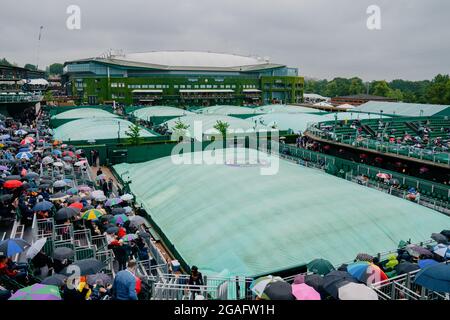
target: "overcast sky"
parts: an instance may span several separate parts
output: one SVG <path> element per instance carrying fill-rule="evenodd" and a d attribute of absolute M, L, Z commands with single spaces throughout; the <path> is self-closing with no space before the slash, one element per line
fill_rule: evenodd
<path fill-rule="evenodd" d="M 38 40 L 39 26 L 44 26 L 39 55 L 39 67 L 52 63 L 100 55 L 109 49 L 120 49 L 126 52 L 138 52 L 154 50 L 195 50 L 224 52 L 269 57 L 273 62 L 286 64 L 299 68 L 301 76 L 324 78 L 359 76 L 366 80 L 399 78 L 415 80 L 430 79 L 438 73 L 450 73 L 450 1 L 446 0 L 205 0 L 26 0 L 18 1 L 2 0 L 0 7 L 0 56 L 21 65 L 38 61 Z M 66 26 L 67 15 L 66 8 L 73 3 L 81 8 L 81 30 L 69 30 Z M 366 25 L 367 17 L 366 8 L 373 3 L 381 8 L 381 30 L 369 30 Z"/>

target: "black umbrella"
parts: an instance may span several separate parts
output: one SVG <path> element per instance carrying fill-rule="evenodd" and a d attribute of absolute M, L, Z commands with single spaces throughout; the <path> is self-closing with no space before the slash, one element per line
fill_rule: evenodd
<path fill-rule="evenodd" d="M 450 230 L 443 230 L 439 233 L 443 235 L 450 241 Z"/>
<path fill-rule="evenodd" d="M 6 180 L 21 180 L 22 178 L 21 176 L 17 175 L 11 175 L 4 178 Z"/>
<path fill-rule="evenodd" d="M 64 285 L 67 278 L 65 275 L 59 274 L 54 274 L 53 276 L 47 277 L 41 281 L 41 284 L 48 285 L 52 285 L 60 287 Z"/>
<path fill-rule="evenodd" d="M 114 234 L 118 232 L 120 230 L 118 229 L 120 228 L 114 226 L 110 227 L 106 229 L 106 233 L 110 234 Z"/>
<path fill-rule="evenodd" d="M 57 247 L 59 248 L 55 248 L 53 255 L 54 258 L 61 261 L 68 258 L 73 257 L 74 253 L 74 250 L 68 247 Z"/>
<path fill-rule="evenodd" d="M 123 214 L 127 213 L 126 212 L 124 208 L 113 208 L 111 212 L 112 212 L 113 215 Z"/>
<path fill-rule="evenodd" d="M 448 240 L 446 236 L 442 234 L 438 233 L 432 233 L 431 238 L 432 239 L 439 243 L 446 244 L 448 243 Z"/>
<path fill-rule="evenodd" d="M 324 279 L 322 276 L 316 274 L 312 274 L 310 275 L 306 275 L 304 278 L 304 283 L 312 287 L 317 291 L 319 292 L 323 291 L 323 287 Z"/>
<path fill-rule="evenodd" d="M 93 286 L 94 285 L 100 280 L 105 286 L 108 284 L 112 284 L 112 277 L 104 273 L 98 273 L 96 274 L 87 276 L 87 282 L 88 284 Z"/>
<path fill-rule="evenodd" d="M 295 298 L 292 294 L 292 288 L 290 284 L 286 282 L 282 281 L 276 281 L 268 284 L 264 290 L 264 294 L 266 294 L 270 299 L 271 300 L 295 300 Z"/>
<path fill-rule="evenodd" d="M 399 276 L 400 275 L 404 274 L 417 270 L 421 268 L 417 265 L 417 264 L 405 261 L 400 263 L 395 267 L 395 270 Z"/>
<path fill-rule="evenodd" d="M 0 198 L 0 202 L 5 202 L 11 200 L 13 196 L 10 194 L 4 194 L 6 195 L 1 195 Z"/>
<path fill-rule="evenodd" d="M 60 221 L 69 219 L 77 215 L 78 215 L 78 211 L 74 208 L 66 207 L 59 209 L 55 215 L 55 220 L 59 220 Z"/>
<path fill-rule="evenodd" d="M 359 283 L 358 282 L 358 281 L 353 278 L 348 272 L 340 271 L 331 271 L 331 272 L 327 274 L 324 278 L 323 283 L 323 287 L 325 291 L 333 297 L 337 299 L 338 299 L 338 291 L 341 286 L 349 282 Z"/>
<path fill-rule="evenodd" d="M 82 276 L 95 274 L 99 272 L 105 267 L 104 263 L 96 259 L 90 258 L 92 259 L 86 259 L 77 261 L 71 265 L 70 264 L 72 271 L 74 266 L 77 266 L 79 269 L 79 274 Z M 68 266 L 61 271 L 61 274 L 71 275 L 75 272 L 68 272 Z"/>

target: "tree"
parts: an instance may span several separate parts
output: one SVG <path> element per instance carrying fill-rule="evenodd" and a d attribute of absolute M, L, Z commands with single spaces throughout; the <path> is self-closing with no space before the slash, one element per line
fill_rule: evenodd
<path fill-rule="evenodd" d="M 374 81 L 371 86 L 371 90 L 373 95 L 387 97 L 387 96 L 391 89 L 389 87 L 388 83 L 384 80 L 380 81 Z"/>
<path fill-rule="evenodd" d="M 37 69 L 37 66 L 32 64 L 28 64 L 30 63 L 26 64 L 25 63 L 24 68 L 34 71 L 38 70 Z"/>
<path fill-rule="evenodd" d="M 44 95 L 44 99 L 47 103 L 54 100 L 54 98 L 53 94 L 51 90 L 49 90 L 45 92 Z"/>
<path fill-rule="evenodd" d="M 64 68 L 63 64 L 57 63 L 52 63 L 48 68 L 48 70 L 49 74 L 56 75 L 62 75 L 63 73 L 63 68 Z"/>
<path fill-rule="evenodd" d="M 133 145 L 139 145 L 142 141 L 141 135 L 140 134 L 141 128 L 137 124 L 133 124 L 129 126 L 129 131 L 126 131 L 125 133 L 129 138 L 129 142 Z"/>
<path fill-rule="evenodd" d="M 362 79 L 358 78 L 359 77 L 355 77 L 351 79 L 350 78 L 351 82 L 348 90 L 348 94 L 351 95 L 353 95 L 360 94 L 365 92 L 365 87 L 363 83 Z"/>
<path fill-rule="evenodd" d="M 187 129 L 189 129 L 189 125 L 184 124 L 179 118 L 175 123 L 174 127 L 172 128 L 174 137 L 178 140 L 181 138 L 179 137 L 184 137 L 186 134 Z"/>
<path fill-rule="evenodd" d="M 450 79 L 449 75 L 443 75 L 439 74 L 432 80 L 429 86 L 426 91 L 426 96 L 428 103 L 437 104 L 450 104 Z"/>
<path fill-rule="evenodd" d="M 2 58 L 1 60 L 0 58 L 0 65 L 11 66 L 13 66 L 13 64 L 9 62 L 6 58 Z"/>
<path fill-rule="evenodd" d="M 229 123 L 221 121 L 222 120 L 217 120 L 216 124 L 214 126 L 215 129 L 219 131 L 223 138 L 225 139 L 226 137 L 229 126 L 230 126 Z"/>
<path fill-rule="evenodd" d="M 403 101 L 403 94 L 401 90 L 397 89 L 393 90 L 392 89 L 388 92 L 387 96 L 388 98 L 392 98 L 398 101 Z"/>

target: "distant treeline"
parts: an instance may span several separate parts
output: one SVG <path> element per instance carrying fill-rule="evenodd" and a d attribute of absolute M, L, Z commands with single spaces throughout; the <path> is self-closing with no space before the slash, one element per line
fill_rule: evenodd
<path fill-rule="evenodd" d="M 449 75 L 443 75 L 439 74 L 433 80 L 411 81 L 398 79 L 390 82 L 384 81 L 373 81 L 365 84 L 360 78 L 356 77 L 348 79 L 346 78 L 336 78 L 330 81 L 326 80 L 321 80 L 305 79 L 305 93 L 314 93 L 329 97 L 343 96 L 368 93 L 372 95 L 382 96 L 396 99 L 399 101 L 414 103 L 445 104 L 450 104 L 450 79 Z"/>

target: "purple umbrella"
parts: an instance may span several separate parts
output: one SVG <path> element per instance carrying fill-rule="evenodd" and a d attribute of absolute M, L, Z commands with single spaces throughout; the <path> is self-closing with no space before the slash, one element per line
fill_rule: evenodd
<path fill-rule="evenodd" d="M 51 285 L 43 285 L 38 283 L 33 285 L 19 290 L 8 299 L 11 300 L 62 300 L 60 294 L 58 287 Z"/>
<path fill-rule="evenodd" d="M 406 250 L 410 255 L 416 257 L 420 257 L 421 255 L 430 257 L 434 254 L 432 252 L 425 248 L 412 244 L 408 245 L 407 244 Z"/>

